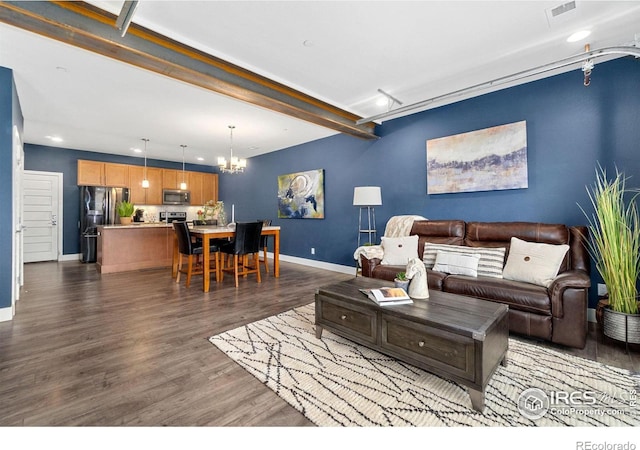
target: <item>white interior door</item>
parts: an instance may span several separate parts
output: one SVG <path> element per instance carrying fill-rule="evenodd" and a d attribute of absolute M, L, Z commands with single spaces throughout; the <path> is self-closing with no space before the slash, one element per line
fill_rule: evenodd
<path fill-rule="evenodd" d="M 61 217 L 61 203 L 60 196 L 62 184 L 62 173 L 24 171 L 23 182 L 23 235 L 24 263 L 32 262 L 58 260 L 62 240 L 61 235 L 62 226 Z"/>

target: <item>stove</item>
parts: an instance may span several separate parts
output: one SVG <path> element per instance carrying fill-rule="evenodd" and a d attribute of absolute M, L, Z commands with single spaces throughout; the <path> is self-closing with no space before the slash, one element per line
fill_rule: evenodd
<path fill-rule="evenodd" d="M 163 222 L 171 223 L 175 221 L 186 221 L 187 215 L 187 213 L 185 212 L 161 211 L 159 214 L 160 221 Z"/>

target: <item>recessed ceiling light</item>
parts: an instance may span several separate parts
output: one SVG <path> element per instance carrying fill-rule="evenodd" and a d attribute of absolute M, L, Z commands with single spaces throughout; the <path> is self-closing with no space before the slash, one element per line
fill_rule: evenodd
<path fill-rule="evenodd" d="M 196 159 L 199 161 L 204 161 L 204 158 L 202 157 L 197 157 Z"/>
<path fill-rule="evenodd" d="M 303 41 L 303 46 L 308 47 L 312 47 L 314 46 L 314 42 L 311 40 L 307 40 Z"/>
<path fill-rule="evenodd" d="M 376 101 L 376 105 L 381 106 L 387 106 L 388 102 L 388 99 L 385 97 L 379 97 Z"/>
<path fill-rule="evenodd" d="M 60 143 L 58 142 L 63 142 L 63 140 L 62 138 L 57 136 L 53 136 L 47 135 L 46 138 L 54 142 Z"/>
<path fill-rule="evenodd" d="M 567 42 L 577 42 L 584 39 L 590 35 L 592 31 L 588 30 L 581 30 L 574 33 L 570 36 L 567 38 Z"/>
<path fill-rule="evenodd" d="M 142 150 L 140 148 L 136 148 L 133 147 L 129 149 L 133 151 L 136 153 L 142 153 Z"/>

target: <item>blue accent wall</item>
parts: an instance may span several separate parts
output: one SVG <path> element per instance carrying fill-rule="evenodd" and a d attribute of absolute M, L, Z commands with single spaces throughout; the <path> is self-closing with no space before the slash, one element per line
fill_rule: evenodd
<path fill-rule="evenodd" d="M 11 307 L 12 277 L 12 263 L 13 259 L 12 248 L 12 241 L 14 236 L 12 223 L 13 207 L 13 125 L 17 126 L 20 134 L 22 133 L 22 116 L 11 69 L 0 67 L 0 210 L 4 213 L 0 215 L 0 308 Z"/>
<path fill-rule="evenodd" d="M 236 220 L 271 218 L 281 227 L 281 253 L 288 255 L 346 265 L 354 265 L 353 252 L 357 243 L 358 208 L 352 206 L 353 187 L 378 184 L 382 189 L 383 205 L 376 208 L 378 236 L 383 235 L 385 223 L 392 215 L 419 214 L 431 219 L 461 219 L 467 221 L 533 221 L 574 225 L 587 224 L 578 204 L 588 209 L 588 199 L 585 187 L 592 184 L 597 164 L 612 168 L 616 165 L 631 177 L 630 186 L 640 186 L 640 62 L 630 57 L 596 65 L 590 87 L 583 86 L 582 72 L 578 70 L 385 122 L 377 128 L 378 141 L 365 141 L 345 135 L 338 135 L 249 159 L 247 172 L 242 175 L 219 175 L 220 198 L 225 201 L 227 214 L 231 204 L 235 204 Z M 431 195 L 426 194 L 426 140 L 523 120 L 527 121 L 528 165 L 528 189 Z M 325 219 L 277 219 L 277 175 L 313 169 L 325 169 Z M 316 255 L 311 255 L 310 248 L 315 247 Z"/>
<path fill-rule="evenodd" d="M 81 159 L 144 166 L 144 159 L 139 157 L 132 157 L 93 152 L 75 150 L 46 146 L 27 144 L 25 148 L 25 170 L 57 172 L 63 173 L 63 254 L 80 254 L 80 232 L 78 228 L 80 209 L 80 192 L 77 183 L 77 160 Z M 173 169 L 182 169 L 182 163 L 157 160 L 147 158 L 147 166 Z M 212 168 L 208 166 L 185 164 L 185 170 L 213 173 Z"/>
<path fill-rule="evenodd" d="M 597 163 L 613 170 L 616 165 L 631 177 L 630 186 L 640 186 L 640 62 L 629 57 L 595 65 L 590 87 L 584 87 L 580 69 L 386 122 L 377 127 L 378 140 L 368 141 L 341 134 L 252 158 L 245 173 L 240 175 L 220 174 L 219 191 L 229 218 L 232 203 L 235 207 L 237 221 L 271 218 L 281 229 L 281 254 L 343 265 L 354 265 L 353 252 L 357 243 L 358 208 L 352 206 L 353 187 L 367 185 L 381 185 L 383 205 L 376 208 L 378 236 L 382 235 L 387 220 L 392 216 L 402 214 L 419 214 L 431 219 L 461 219 L 467 221 L 536 221 L 571 225 L 586 224 L 586 219 L 577 205 L 589 206 L 585 186 L 593 184 Z M 523 120 L 527 121 L 528 167 L 528 189 L 501 191 L 430 195 L 426 194 L 426 140 Z M 76 185 L 76 159 L 89 159 L 142 165 L 141 159 L 31 145 L 25 147 L 25 169 L 64 172 L 65 231 L 64 254 L 78 253 L 78 189 Z M 325 169 L 325 219 L 277 219 L 277 179 L 279 175 L 314 169 Z M 155 161 L 149 165 L 179 169 L 177 163 Z M 204 166 L 195 166 L 189 170 L 214 171 Z M 595 294 L 592 294 L 591 306 L 595 306 Z M 309 252 L 314 246 L 315 256 Z"/>

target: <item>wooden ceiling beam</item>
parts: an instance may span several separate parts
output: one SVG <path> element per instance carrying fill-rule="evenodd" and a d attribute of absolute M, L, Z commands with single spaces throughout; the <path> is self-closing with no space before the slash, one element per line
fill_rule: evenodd
<path fill-rule="evenodd" d="M 87 3 L 62 1 L 42 2 L 21 1 L 17 2 L 2 1 L 0 5 L 0 21 L 10 25 L 78 47 L 178 80 L 242 101 L 364 139 L 377 139 L 373 123 L 356 124 L 360 117 L 277 82 L 132 23 L 123 38 L 115 27 L 117 16 Z"/>

